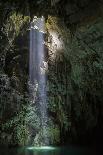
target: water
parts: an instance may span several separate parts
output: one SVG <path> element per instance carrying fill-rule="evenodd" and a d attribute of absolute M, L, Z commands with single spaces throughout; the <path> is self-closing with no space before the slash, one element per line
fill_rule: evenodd
<path fill-rule="evenodd" d="M 36 104 L 36 102 L 38 107 L 39 105 L 40 116 L 41 122 L 42 134 L 44 138 L 43 137 L 43 142 L 42 142 L 44 145 L 48 145 L 49 143 L 48 141 L 46 128 L 47 124 L 48 117 L 47 112 L 47 102 L 46 85 L 46 64 L 47 64 L 45 60 L 44 42 L 44 40 L 45 22 L 44 17 L 39 18 L 35 17 L 34 18 L 32 23 L 31 21 L 30 30 L 30 51 L 29 68 L 29 81 L 30 99 L 31 105 Z"/>
<path fill-rule="evenodd" d="M 32 149 L 28 149 L 28 147 L 20 148 L 9 148 L 11 149 L 7 148 L 1 148 L 0 151 L 0 155 L 98 155 L 101 153 L 97 151 L 92 149 L 83 147 L 84 148 L 80 147 L 68 146 L 70 147 L 60 147 L 60 148 L 58 147 L 54 147 L 50 149 L 41 149 L 37 148 L 36 150 L 36 148 Z"/>

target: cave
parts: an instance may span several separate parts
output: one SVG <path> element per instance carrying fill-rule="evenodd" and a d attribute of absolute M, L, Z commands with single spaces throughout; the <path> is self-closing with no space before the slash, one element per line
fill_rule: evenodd
<path fill-rule="evenodd" d="M 34 150 L 35 154 L 42 155 L 46 149 L 48 155 L 54 152 L 56 155 L 65 154 L 73 154 L 73 149 L 75 155 L 80 154 L 84 154 L 85 151 L 89 153 L 89 149 L 93 150 L 97 155 L 102 151 L 103 139 L 103 90 L 103 4 L 102 0 L 47 0 L 33 0 L 31 1 L 27 0 L 23 1 L 17 0 L 5 0 L 0 2 L 0 40 L 1 44 L 0 49 L 0 147 L 0 153 L 2 154 L 7 149 L 8 154 L 19 154 L 18 148 L 24 148 L 24 155 Z"/>

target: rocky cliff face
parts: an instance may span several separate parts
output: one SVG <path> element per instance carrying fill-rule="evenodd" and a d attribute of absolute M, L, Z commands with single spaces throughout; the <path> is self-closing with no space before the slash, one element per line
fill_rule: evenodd
<path fill-rule="evenodd" d="M 10 145 L 23 145 L 27 144 L 36 145 L 40 144 L 42 139 L 42 132 L 40 126 L 40 119 L 36 107 L 31 107 L 29 101 L 28 83 L 29 47 L 29 25 L 34 15 L 44 15 L 46 22 L 46 35 L 45 46 L 46 58 L 48 65 L 48 69 L 47 73 L 48 79 L 47 83 L 48 103 L 48 107 L 49 119 L 47 131 L 49 132 L 48 137 L 51 144 L 58 144 L 63 143 L 66 141 L 74 141 L 91 134 L 94 129 L 96 130 L 100 127 L 103 128 L 102 124 L 103 116 L 102 96 L 103 88 L 103 82 L 102 78 L 103 74 L 103 31 L 103 6 L 102 1 L 80 0 L 67 1 L 55 0 L 49 1 L 40 0 L 36 1 L 25 1 L 25 4 L 21 1 L 14 2 L 10 1 L 0 3 L 0 39 L 1 43 L 0 50 L 0 125 L 0 143 Z"/>

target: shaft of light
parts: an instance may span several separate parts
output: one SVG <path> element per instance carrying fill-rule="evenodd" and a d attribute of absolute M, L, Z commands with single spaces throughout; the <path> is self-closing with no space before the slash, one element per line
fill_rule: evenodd
<path fill-rule="evenodd" d="M 31 98 L 31 102 L 33 105 L 36 101 L 36 91 L 38 91 L 38 100 L 39 108 L 40 112 L 41 124 L 43 139 L 43 143 L 46 145 L 48 145 L 47 131 L 46 130 L 48 118 L 47 111 L 47 102 L 46 85 L 46 80 L 47 80 L 45 71 L 45 65 L 44 67 L 45 62 L 45 58 L 44 43 L 44 37 L 45 25 L 45 21 L 44 17 L 38 18 L 35 17 L 31 23 L 30 36 L 30 48 L 29 65 L 29 85 Z"/>

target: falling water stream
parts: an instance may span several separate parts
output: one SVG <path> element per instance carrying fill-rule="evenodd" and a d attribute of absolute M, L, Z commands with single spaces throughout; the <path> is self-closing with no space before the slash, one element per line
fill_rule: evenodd
<path fill-rule="evenodd" d="M 31 100 L 31 104 L 35 104 L 36 100 L 37 100 L 36 97 L 37 91 L 38 93 L 38 102 L 40 113 L 41 126 L 43 138 L 43 145 L 48 145 L 47 132 L 46 134 L 47 118 L 47 102 L 46 85 L 46 81 L 45 64 L 46 63 L 45 60 L 44 41 L 45 21 L 44 17 L 39 18 L 35 17 L 34 18 L 32 23 L 31 21 L 30 30 L 30 51 L 29 68 L 29 82 L 30 90 Z"/>

